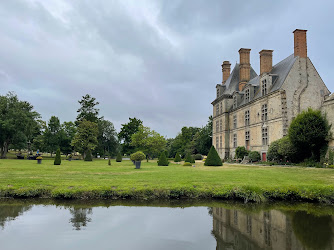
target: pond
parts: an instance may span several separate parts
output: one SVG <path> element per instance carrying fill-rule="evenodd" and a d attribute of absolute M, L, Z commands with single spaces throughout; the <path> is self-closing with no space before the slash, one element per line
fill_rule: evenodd
<path fill-rule="evenodd" d="M 334 207 L 311 204 L 287 204 L 279 203 L 263 205 L 205 201 L 195 203 L 188 201 L 159 202 L 105 201 L 79 201 L 25 200 L 0 200 L 0 249 L 146 249 L 276 249 L 334 249 Z"/>

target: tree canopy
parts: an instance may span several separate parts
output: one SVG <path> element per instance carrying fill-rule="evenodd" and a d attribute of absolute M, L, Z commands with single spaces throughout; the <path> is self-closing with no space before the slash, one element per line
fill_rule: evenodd
<path fill-rule="evenodd" d="M 86 96 L 82 96 L 82 99 L 78 101 L 81 107 L 77 110 L 78 115 L 76 119 L 76 125 L 78 126 L 80 122 L 80 121 L 84 120 L 96 123 L 99 118 L 99 109 L 95 107 L 100 103 L 95 100 L 97 99 L 93 97 L 88 94 L 84 95 Z"/>
<path fill-rule="evenodd" d="M 134 146 L 132 144 L 131 146 L 132 139 L 132 135 L 138 132 L 139 128 L 142 124 L 142 122 L 141 120 L 134 117 L 135 118 L 129 118 L 130 121 L 127 123 L 122 125 L 121 129 L 118 135 L 120 141 L 121 140 L 123 142 L 122 145 L 122 152 L 125 154 L 130 154 L 134 152 L 135 150 Z"/>

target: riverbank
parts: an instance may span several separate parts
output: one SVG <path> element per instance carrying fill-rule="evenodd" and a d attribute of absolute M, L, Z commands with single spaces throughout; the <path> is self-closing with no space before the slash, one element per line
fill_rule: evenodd
<path fill-rule="evenodd" d="M 245 202 L 288 201 L 300 201 L 334 203 L 334 169 L 320 169 L 314 168 L 292 167 L 230 165 L 225 163 L 223 167 L 205 167 L 202 162 L 197 162 L 195 167 L 187 167 L 172 163 L 167 167 L 158 167 L 156 162 L 142 162 L 141 170 L 135 169 L 131 161 L 124 161 L 120 163 L 113 161 L 111 166 L 107 165 L 107 160 L 96 160 L 92 162 L 76 161 L 63 161 L 61 166 L 54 166 L 52 160 L 45 160 L 39 165 L 36 161 L 22 160 L 0 160 L 0 197 L 25 198 L 84 199 L 134 199 L 138 200 L 157 199 L 178 199 L 182 198 L 199 199 L 210 199 L 241 200 Z"/>

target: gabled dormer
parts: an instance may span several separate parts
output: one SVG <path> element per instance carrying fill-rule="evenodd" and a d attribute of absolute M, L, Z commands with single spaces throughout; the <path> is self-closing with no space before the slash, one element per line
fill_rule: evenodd
<path fill-rule="evenodd" d="M 232 96 L 233 103 L 232 108 L 233 109 L 239 108 L 237 107 L 239 106 L 244 95 L 242 92 L 236 91 L 235 91 Z"/>
<path fill-rule="evenodd" d="M 216 98 L 218 98 L 222 95 L 223 95 L 224 92 L 226 88 L 226 86 L 221 84 L 217 84 L 216 87 Z"/>

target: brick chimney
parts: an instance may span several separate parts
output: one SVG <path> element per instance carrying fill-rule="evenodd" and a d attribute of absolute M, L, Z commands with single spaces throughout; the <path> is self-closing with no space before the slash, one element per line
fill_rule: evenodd
<path fill-rule="evenodd" d="M 271 72 L 272 68 L 272 56 L 273 50 L 262 50 L 259 52 L 260 56 L 260 75 L 264 74 L 262 73 L 267 73 Z"/>
<path fill-rule="evenodd" d="M 293 33 L 294 33 L 294 55 L 295 57 L 298 56 L 302 58 L 307 58 L 307 47 L 306 34 L 307 30 L 296 29 Z"/>
<path fill-rule="evenodd" d="M 222 78 L 223 76 L 222 80 L 222 84 L 225 84 L 226 81 L 230 75 L 230 67 L 231 65 L 229 61 L 224 61 L 222 65 L 221 64 L 222 68 L 222 75 L 223 73 Z"/>
<path fill-rule="evenodd" d="M 251 49 L 241 48 L 239 51 L 240 58 L 240 62 L 239 83 L 239 91 L 243 91 L 242 90 L 246 84 L 250 79 L 250 53 Z"/>

